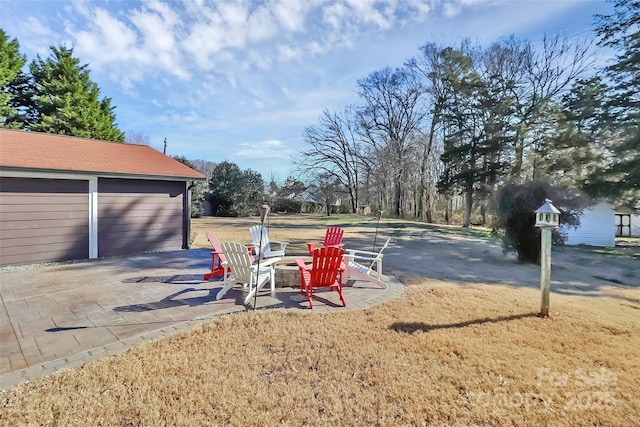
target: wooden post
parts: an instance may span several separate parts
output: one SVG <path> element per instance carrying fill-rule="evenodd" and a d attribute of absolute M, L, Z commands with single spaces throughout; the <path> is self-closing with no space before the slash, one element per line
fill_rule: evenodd
<path fill-rule="evenodd" d="M 541 271 L 540 285 L 541 287 L 541 309 L 538 316 L 543 317 L 549 317 L 550 286 L 552 231 L 559 226 L 559 217 L 560 211 L 552 204 L 551 200 L 546 199 L 545 204 L 535 211 L 536 219 L 535 226 L 541 228 L 541 253 L 540 257 Z"/>
<path fill-rule="evenodd" d="M 541 275 L 540 279 L 541 295 L 541 307 L 539 315 L 541 317 L 549 317 L 550 291 L 551 263 L 551 229 L 544 227 L 541 230 Z"/>

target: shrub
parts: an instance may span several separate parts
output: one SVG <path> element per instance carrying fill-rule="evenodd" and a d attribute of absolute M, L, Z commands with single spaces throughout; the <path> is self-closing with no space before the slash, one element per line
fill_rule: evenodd
<path fill-rule="evenodd" d="M 497 207 L 498 227 L 504 230 L 503 245 L 505 252 L 516 252 L 520 262 L 535 263 L 540 263 L 540 229 L 535 226 L 535 210 L 544 204 L 545 199 L 550 199 L 561 212 L 560 217 L 560 223 L 576 227 L 579 225 L 579 216 L 589 200 L 582 196 L 569 193 L 563 189 L 541 181 L 531 181 L 523 184 L 507 184 L 498 193 Z M 558 230 L 554 230 L 552 236 L 553 244 L 564 244 L 564 237 Z"/>
<path fill-rule="evenodd" d="M 271 209 L 276 212 L 298 213 L 302 211 L 301 210 L 302 202 L 286 198 L 279 198 L 275 200 L 274 204 Z"/>

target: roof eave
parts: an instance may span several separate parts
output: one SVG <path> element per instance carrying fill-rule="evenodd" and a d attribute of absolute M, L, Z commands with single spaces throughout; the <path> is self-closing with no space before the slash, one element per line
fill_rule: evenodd
<path fill-rule="evenodd" d="M 31 172 L 56 174 L 83 175 L 107 178 L 125 178 L 140 179 L 165 180 L 190 181 L 206 181 L 206 177 L 181 176 L 169 175 L 141 174 L 124 173 L 97 171 L 81 171 L 77 170 L 55 169 L 31 168 L 8 166 L 0 166 L 0 171 L 13 171 L 27 173 Z"/>

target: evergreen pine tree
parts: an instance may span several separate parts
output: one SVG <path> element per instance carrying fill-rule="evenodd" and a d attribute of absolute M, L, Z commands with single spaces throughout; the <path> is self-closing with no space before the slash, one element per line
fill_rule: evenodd
<path fill-rule="evenodd" d="M 34 97 L 40 116 L 39 122 L 30 126 L 30 130 L 120 142 L 124 142 L 124 133 L 117 128 L 110 97 L 99 100 L 99 89 L 96 83 L 90 80 L 88 65 L 79 65 L 79 60 L 73 57 L 73 50 L 62 46 L 58 48 L 51 46 L 51 56 L 45 60 L 39 57 L 31 63 L 30 70 L 34 79 L 35 87 Z"/>
<path fill-rule="evenodd" d="M 612 15 L 599 16 L 598 36 L 601 36 L 600 44 L 618 50 L 616 61 L 605 70 L 612 83 L 608 105 L 611 122 L 605 124 L 610 126 L 610 134 L 605 142 L 609 162 L 589 176 L 585 183 L 585 189 L 594 195 L 623 201 L 633 206 L 640 205 L 640 0 L 618 0 L 614 2 L 615 11 Z"/>
<path fill-rule="evenodd" d="M 8 35 L 0 28 L 0 118 L 3 127 L 20 127 L 15 124 L 18 114 L 18 110 L 12 106 L 11 101 L 13 97 L 11 88 L 15 80 L 20 76 L 22 68 L 26 62 L 26 56 L 20 54 L 19 42 L 15 38 L 10 41 Z"/>

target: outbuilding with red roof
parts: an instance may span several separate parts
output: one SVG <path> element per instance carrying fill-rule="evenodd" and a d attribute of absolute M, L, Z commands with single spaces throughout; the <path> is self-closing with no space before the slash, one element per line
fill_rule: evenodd
<path fill-rule="evenodd" d="M 188 249 L 190 241 L 190 187 L 197 181 L 205 179 L 204 175 L 148 146 L 117 143 L 42 133 L 0 129 L 0 265 L 5 266 L 115 256 L 163 250 Z"/>

